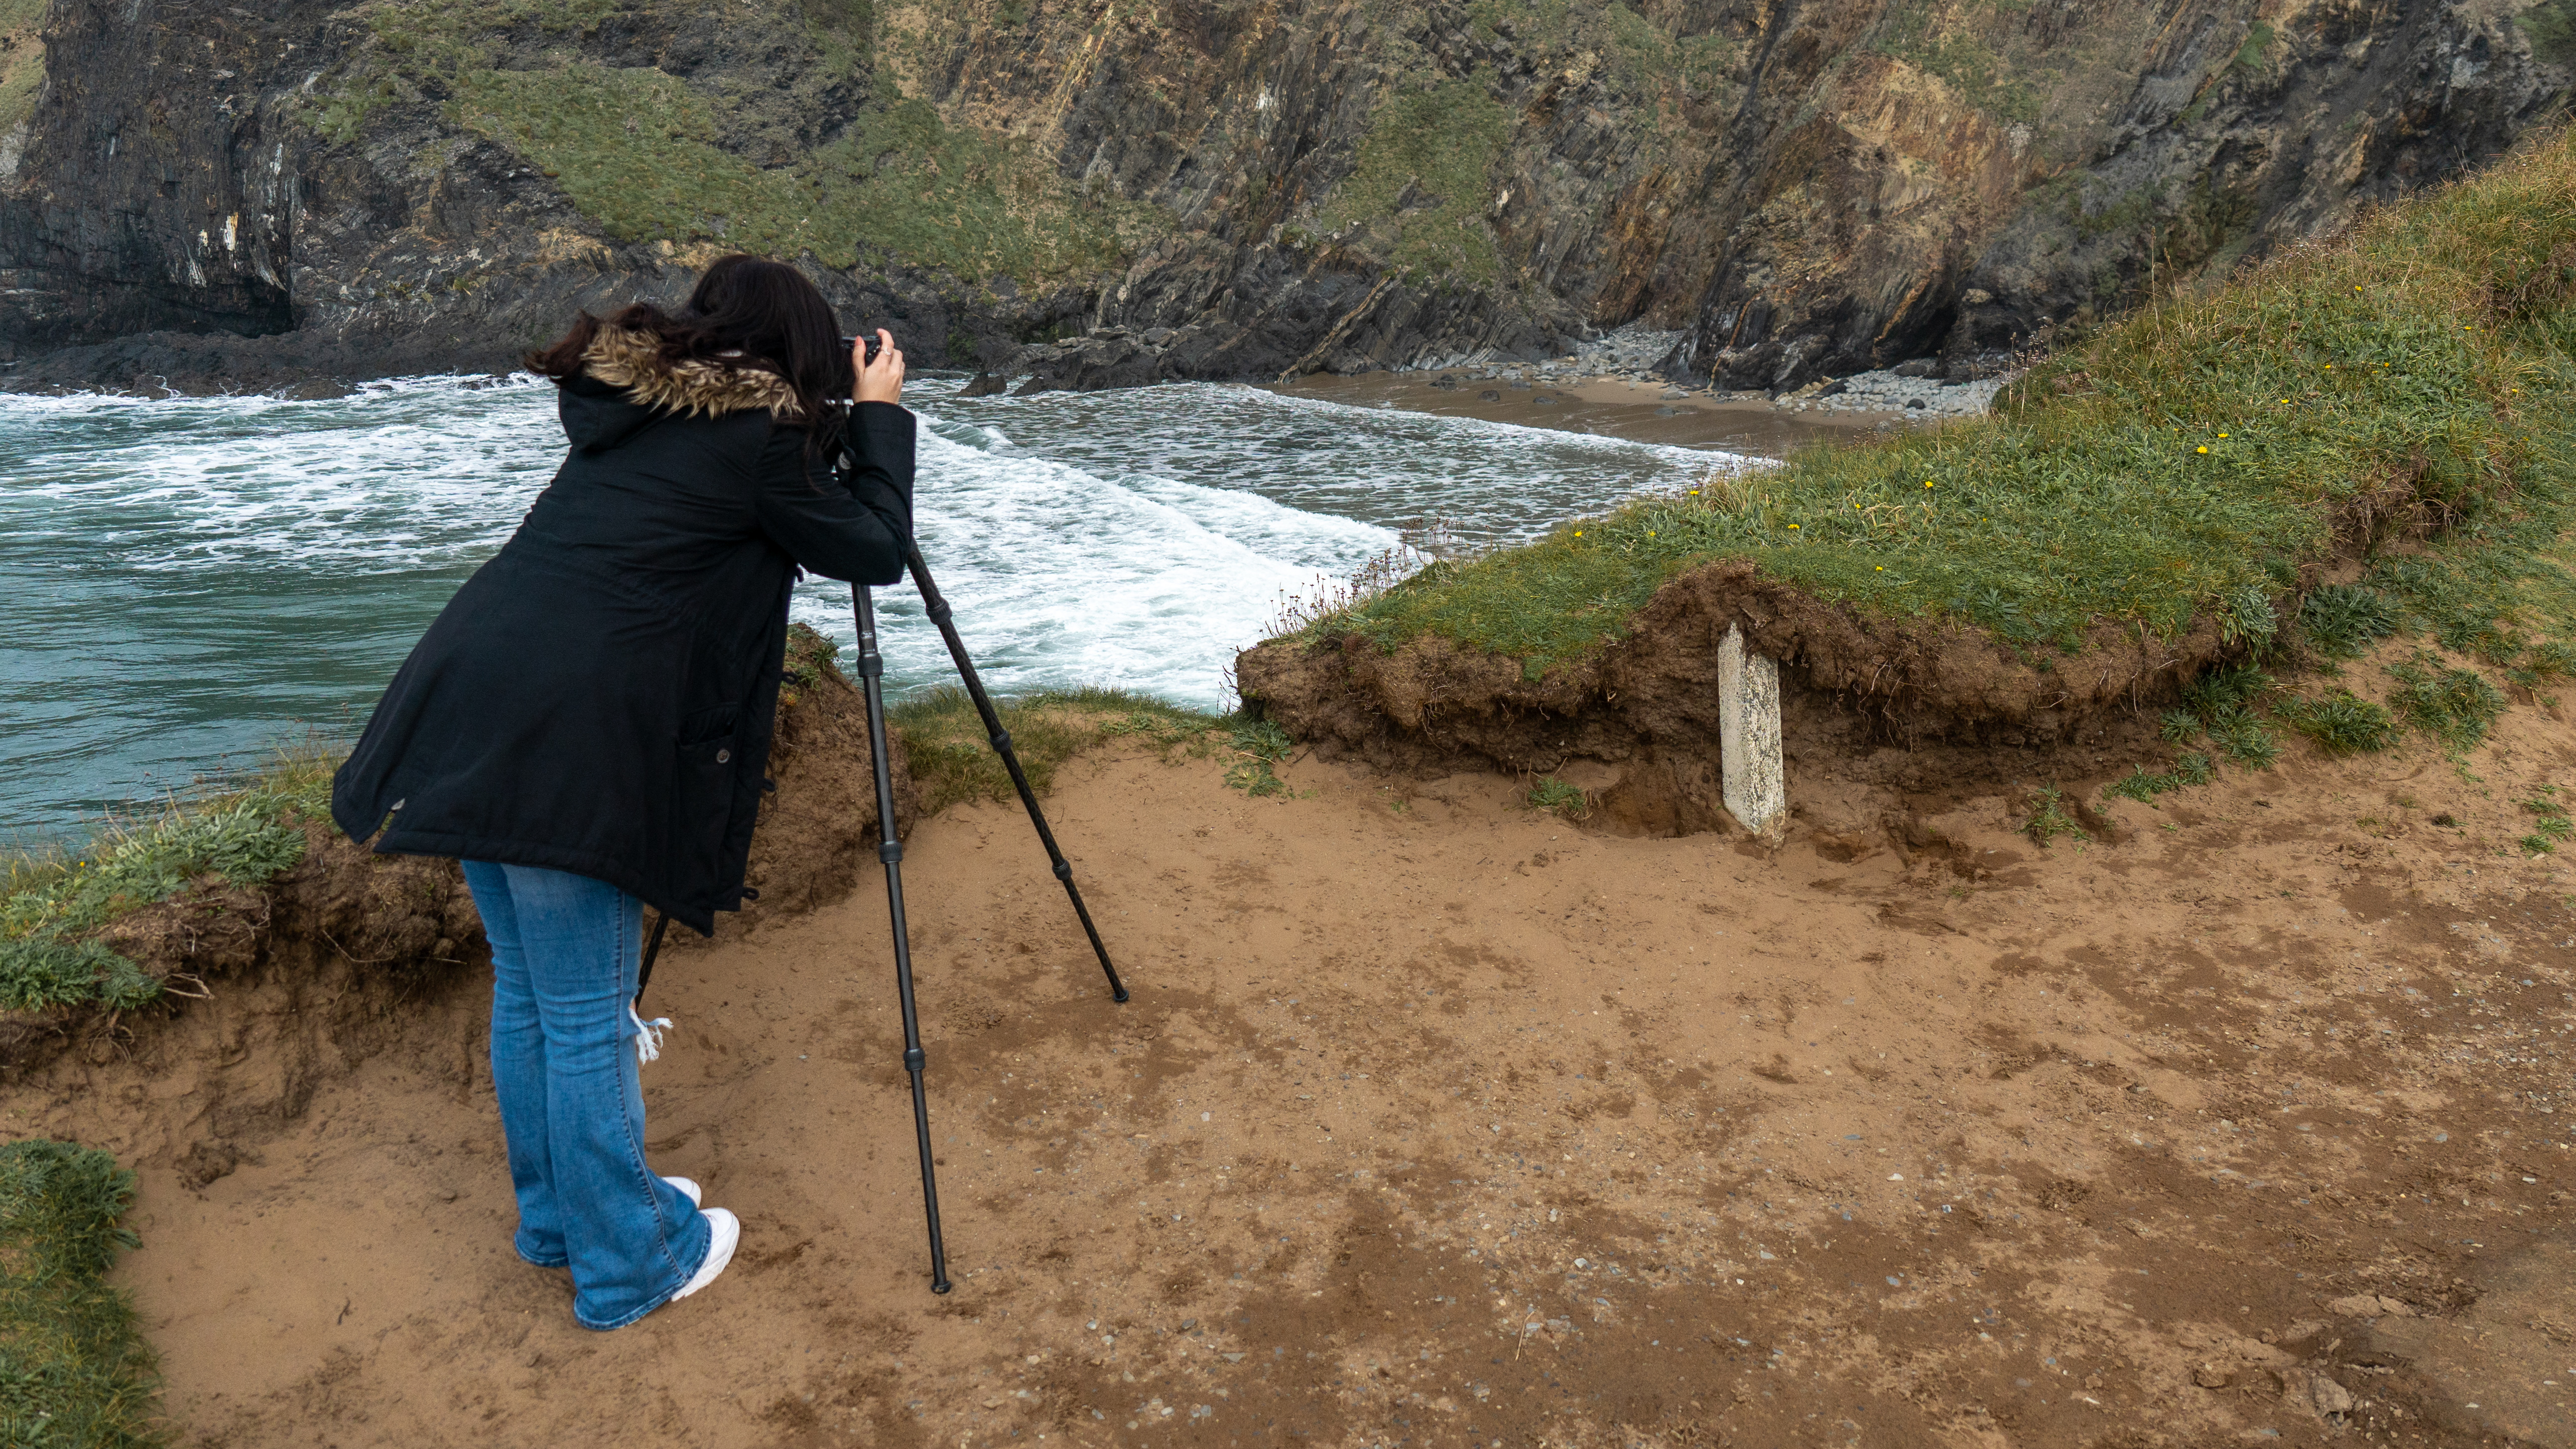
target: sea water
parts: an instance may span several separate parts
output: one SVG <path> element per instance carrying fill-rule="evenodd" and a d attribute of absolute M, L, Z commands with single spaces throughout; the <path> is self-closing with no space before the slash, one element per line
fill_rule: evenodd
<path fill-rule="evenodd" d="M 462 581 L 505 541 L 562 456 L 551 385 L 526 378 L 392 380 L 331 401 L 0 397 L 0 836 L 39 837 L 74 830 L 108 806 L 185 788 L 202 775 L 256 764 L 268 747 L 308 730 L 352 737 L 417 636 Z M 1465 545 L 1513 541 L 1636 493 L 1695 480 L 1727 456 L 1576 434 L 1291 398 L 1241 385 L 1189 384 L 1099 393 L 963 399 L 956 379 L 914 379 L 906 397 L 921 417 L 917 523 L 922 548 L 992 689 L 1004 693 L 1078 684 L 1115 684 L 1213 710 L 1231 706 L 1228 665 L 1273 623 L 1284 597 L 1341 577 L 1425 527 Z M 954 679 L 941 644 L 907 583 L 880 591 L 890 682 L 897 694 Z M 794 615 L 847 645 L 854 639 L 847 586 L 810 578 L 797 589 Z"/>

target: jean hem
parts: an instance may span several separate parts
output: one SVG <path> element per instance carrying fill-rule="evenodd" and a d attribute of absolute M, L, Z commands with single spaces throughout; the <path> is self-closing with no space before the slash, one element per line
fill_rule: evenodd
<path fill-rule="evenodd" d="M 632 1324 L 671 1301 L 688 1280 L 683 1279 L 682 1283 L 667 1290 L 643 1306 L 612 1322 L 596 1322 L 583 1316 L 577 1307 L 574 1314 L 577 1323 L 585 1329 L 601 1332 L 612 1331 Z"/>
<path fill-rule="evenodd" d="M 549 1269 L 566 1268 L 570 1265 L 568 1256 L 545 1259 L 532 1256 L 525 1252 L 514 1247 L 514 1251 L 527 1265 Z"/>

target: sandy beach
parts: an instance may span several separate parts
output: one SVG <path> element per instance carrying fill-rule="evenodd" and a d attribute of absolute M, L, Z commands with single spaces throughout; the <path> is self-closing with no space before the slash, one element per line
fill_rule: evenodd
<path fill-rule="evenodd" d="M 680 1023 L 646 1079 L 656 1170 L 693 1176 L 746 1222 L 742 1256 L 711 1290 L 607 1336 L 574 1326 L 564 1276 L 520 1263 L 479 1034 L 488 977 L 472 969 L 380 1009 L 402 1025 L 372 1057 L 277 1048 L 311 1000 L 280 979 L 233 979 L 121 1060 L 64 1059 L 12 1093 L 13 1128 L 94 1142 L 141 1166 L 140 1247 L 119 1268 L 164 1359 L 177 1443 L 198 1446 L 1269 1444 L 1887 1444 L 2576 1443 L 2557 1331 L 2569 1283 L 2564 1032 L 2576 925 L 2562 860 L 2515 849 L 2520 798 L 2576 761 L 2576 734 L 2554 713 L 2518 711 L 2513 733 L 2454 767 L 2427 747 L 2342 763 L 2307 754 L 2145 806 L 2112 801 L 2095 840 L 2033 846 L 2016 795 L 1864 785 L 1829 761 L 1792 761 L 1796 825 L 1776 854 L 1738 837 L 1624 837 L 1524 808 L 1525 782 L 1481 774 L 1412 781 L 1300 758 L 1284 800 L 1226 789 L 1220 761 L 1113 746 L 1068 765 L 1050 805 L 1136 997 L 1113 1005 L 1015 806 L 955 806 L 917 828 L 908 860 L 954 1294 L 930 1295 L 880 886 L 665 962 L 647 1005 Z M 182 1150 L 227 1122 L 222 1156 Z"/>
<path fill-rule="evenodd" d="M 1395 408 L 1764 457 L 1778 457 L 1807 442 L 1859 436 L 1906 421 L 1901 413 L 1786 413 L 1764 400 L 1739 400 L 1702 393 L 1667 399 L 1663 384 L 1597 379 L 1563 386 L 1498 379 L 1478 382 L 1471 370 L 1450 372 L 1454 385 L 1442 386 L 1435 371 L 1380 371 L 1351 376 L 1318 374 L 1270 386 L 1274 392 L 1358 406 Z"/>

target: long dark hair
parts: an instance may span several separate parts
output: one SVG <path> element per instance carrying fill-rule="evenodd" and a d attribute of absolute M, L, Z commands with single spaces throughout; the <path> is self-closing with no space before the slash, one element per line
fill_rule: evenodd
<path fill-rule="evenodd" d="M 854 378 L 833 312 L 815 285 L 791 265 L 738 253 L 720 258 L 706 269 L 680 313 L 673 317 L 650 303 L 634 303 L 604 320 L 582 311 L 571 329 L 551 347 L 525 355 L 528 369 L 562 383 L 582 375 L 585 354 L 603 325 L 644 332 L 659 338 L 661 360 L 671 365 L 695 359 L 772 372 L 789 382 L 802 411 L 794 422 L 807 433 L 809 451 L 820 451 L 838 422 L 834 402 L 848 395 Z"/>

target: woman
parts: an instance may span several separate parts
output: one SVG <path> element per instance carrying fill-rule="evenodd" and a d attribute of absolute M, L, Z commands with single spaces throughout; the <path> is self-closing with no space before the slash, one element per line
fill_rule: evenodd
<path fill-rule="evenodd" d="M 638 1067 L 654 1043 L 635 1011 L 642 902 L 706 934 L 717 910 L 738 910 L 780 685 L 790 592 L 799 568 L 874 586 L 897 581 L 909 532 L 915 424 L 899 403 L 904 360 L 885 333 L 875 361 L 841 351 L 835 319 L 817 289 L 792 267 L 736 254 L 712 265 L 676 317 L 639 303 L 603 322 L 584 313 L 561 341 L 526 362 L 557 383 L 569 454 L 509 542 L 460 589 L 404 663 L 335 784 L 333 812 L 343 831 L 383 852 L 457 856 L 486 928 L 496 969 L 490 1055 L 520 1217 L 514 1246 L 530 1264 L 571 1268 L 576 1320 L 596 1330 L 620 1327 L 713 1281 L 733 1255 L 740 1226 L 723 1208 L 700 1209 L 696 1184 L 647 1170 Z M 856 467 L 846 484 L 827 466 L 845 440 Z"/>

